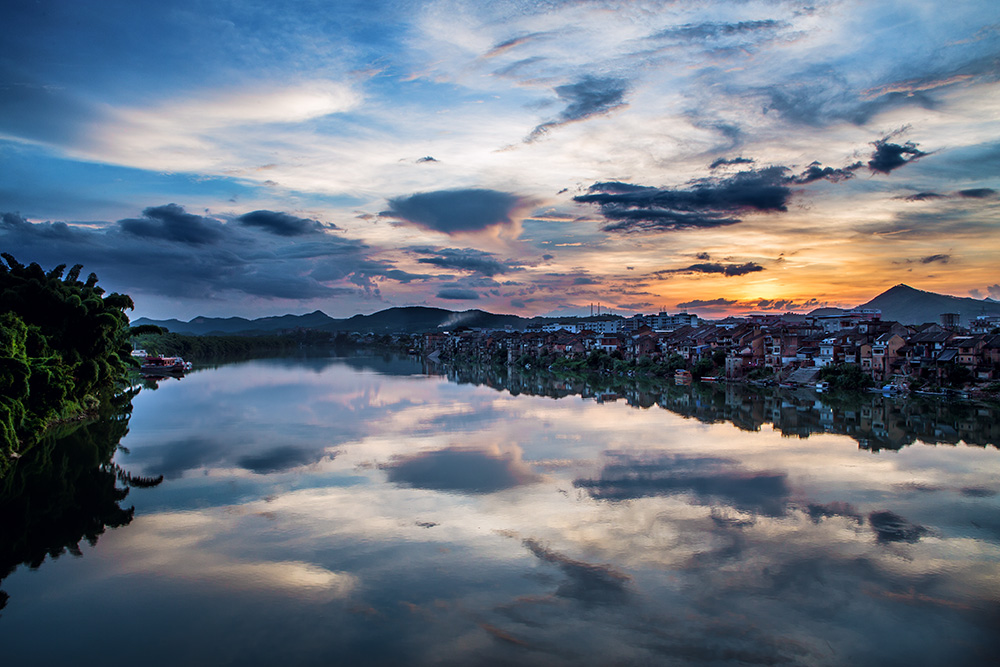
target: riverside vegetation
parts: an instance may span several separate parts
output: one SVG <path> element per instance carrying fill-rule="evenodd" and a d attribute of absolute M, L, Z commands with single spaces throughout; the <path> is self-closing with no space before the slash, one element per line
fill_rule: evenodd
<path fill-rule="evenodd" d="M 130 337 L 157 328 L 143 327 L 131 328 L 124 311 L 134 306 L 127 294 L 105 294 L 92 272 L 85 281 L 80 280 L 81 264 L 65 272 L 65 264 L 46 272 L 36 262 L 25 266 L 5 252 L 0 267 L 0 498 L 0 583 L 22 563 L 37 569 L 47 556 L 54 558 L 67 551 L 79 555 L 82 540 L 93 545 L 106 528 L 126 525 L 132 520 L 134 509 L 120 506 L 132 487 L 157 486 L 163 479 L 133 476 L 112 461 L 121 439 L 127 433 L 132 399 L 138 390 L 129 387 L 127 371 L 132 363 Z M 0 610 L 6 605 L 9 595 L 0 589 Z"/>
<path fill-rule="evenodd" d="M 124 389 L 127 369 L 132 361 L 129 335 L 142 332 L 130 328 L 125 311 L 134 307 L 130 296 L 116 293 L 105 294 L 93 272 L 84 280 L 80 279 L 82 265 L 73 266 L 67 273 L 63 264 L 45 272 L 36 262 L 24 266 L 9 254 L 3 252 L 0 264 L 0 453 L 0 480 L 6 475 L 15 460 L 25 454 L 49 428 L 56 424 L 97 414 L 102 404 Z"/>

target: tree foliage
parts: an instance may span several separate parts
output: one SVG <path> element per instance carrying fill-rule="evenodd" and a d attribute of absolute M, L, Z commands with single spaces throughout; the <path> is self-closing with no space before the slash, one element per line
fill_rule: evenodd
<path fill-rule="evenodd" d="M 28 446 L 51 421 L 96 405 L 98 395 L 115 388 L 131 361 L 128 322 L 125 310 L 133 308 L 133 301 L 126 295 L 114 293 L 106 295 L 92 272 L 84 282 L 79 280 L 82 265 L 73 266 L 64 278 L 65 264 L 46 272 L 36 262 L 25 266 L 9 254 L 1 253 L 4 262 L 0 262 L 0 417 L 0 446 L 4 447 L 0 461 L 0 477 L 4 474 L 10 459 Z"/>
<path fill-rule="evenodd" d="M 829 382 L 832 389 L 837 390 L 857 391 L 866 389 L 874 385 L 874 380 L 859 366 L 855 364 L 843 363 L 835 365 L 827 366 L 821 368 L 819 378 Z"/>

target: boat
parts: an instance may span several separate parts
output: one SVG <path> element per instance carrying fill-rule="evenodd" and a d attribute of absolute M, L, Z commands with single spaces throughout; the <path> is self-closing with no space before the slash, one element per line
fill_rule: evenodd
<path fill-rule="evenodd" d="M 140 368 L 140 373 L 144 375 L 182 375 L 193 367 L 192 362 L 186 362 L 183 358 L 179 357 L 146 356 Z"/>
<path fill-rule="evenodd" d="M 674 378 L 676 384 L 688 384 L 692 382 L 692 375 L 690 371 L 682 369 L 680 369 L 675 372 Z"/>
<path fill-rule="evenodd" d="M 815 389 L 817 393 L 821 393 L 829 391 L 831 384 L 827 381 L 820 381 L 815 384 Z"/>

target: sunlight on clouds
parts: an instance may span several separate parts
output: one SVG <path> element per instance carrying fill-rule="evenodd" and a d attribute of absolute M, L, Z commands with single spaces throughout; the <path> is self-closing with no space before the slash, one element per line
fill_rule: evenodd
<path fill-rule="evenodd" d="M 151 126 L 165 125 L 197 131 L 212 128 L 248 124 L 281 123 L 299 122 L 335 113 L 342 113 L 357 108 L 362 100 L 360 94 L 348 85 L 326 81 L 317 81 L 289 87 L 274 87 L 265 85 L 169 103 L 155 108 L 128 110 L 122 112 L 125 119 L 140 125 L 147 124 Z"/>
<path fill-rule="evenodd" d="M 158 576 L 198 582 L 203 585 L 240 590 L 277 593 L 320 602 L 348 597 L 358 585 L 357 576 L 344 572 L 335 572 L 313 564 L 299 561 L 267 560 L 231 556 L 225 552 L 227 535 L 234 530 L 232 516 L 215 511 L 150 514 L 133 521 L 128 531 L 111 532 L 105 539 L 116 542 L 124 556 L 121 566 L 125 572 L 154 573 Z"/>

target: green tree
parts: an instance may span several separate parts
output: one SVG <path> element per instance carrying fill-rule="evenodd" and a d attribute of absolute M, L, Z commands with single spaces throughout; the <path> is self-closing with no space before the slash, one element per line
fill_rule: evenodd
<path fill-rule="evenodd" d="M 55 419 L 96 407 L 100 396 L 113 391 L 120 383 L 131 361 L 128 321 L 124 311 L 134 306 L 129 296 L 114 293 L 106 296 L 92 272 L 84 282 L 79 280 L 82 265 L 73 266 L 63 279 L 65 264 L 46 272 L 36 262 L 25 266 L 9 254 L 1 253 L 4 262 L 0 262 L 0 356 L 0 443 L 4 455 L 0 457 L 0 477 L 4 474 L 12 457 L 27 448 L 46 426 Z"/>

